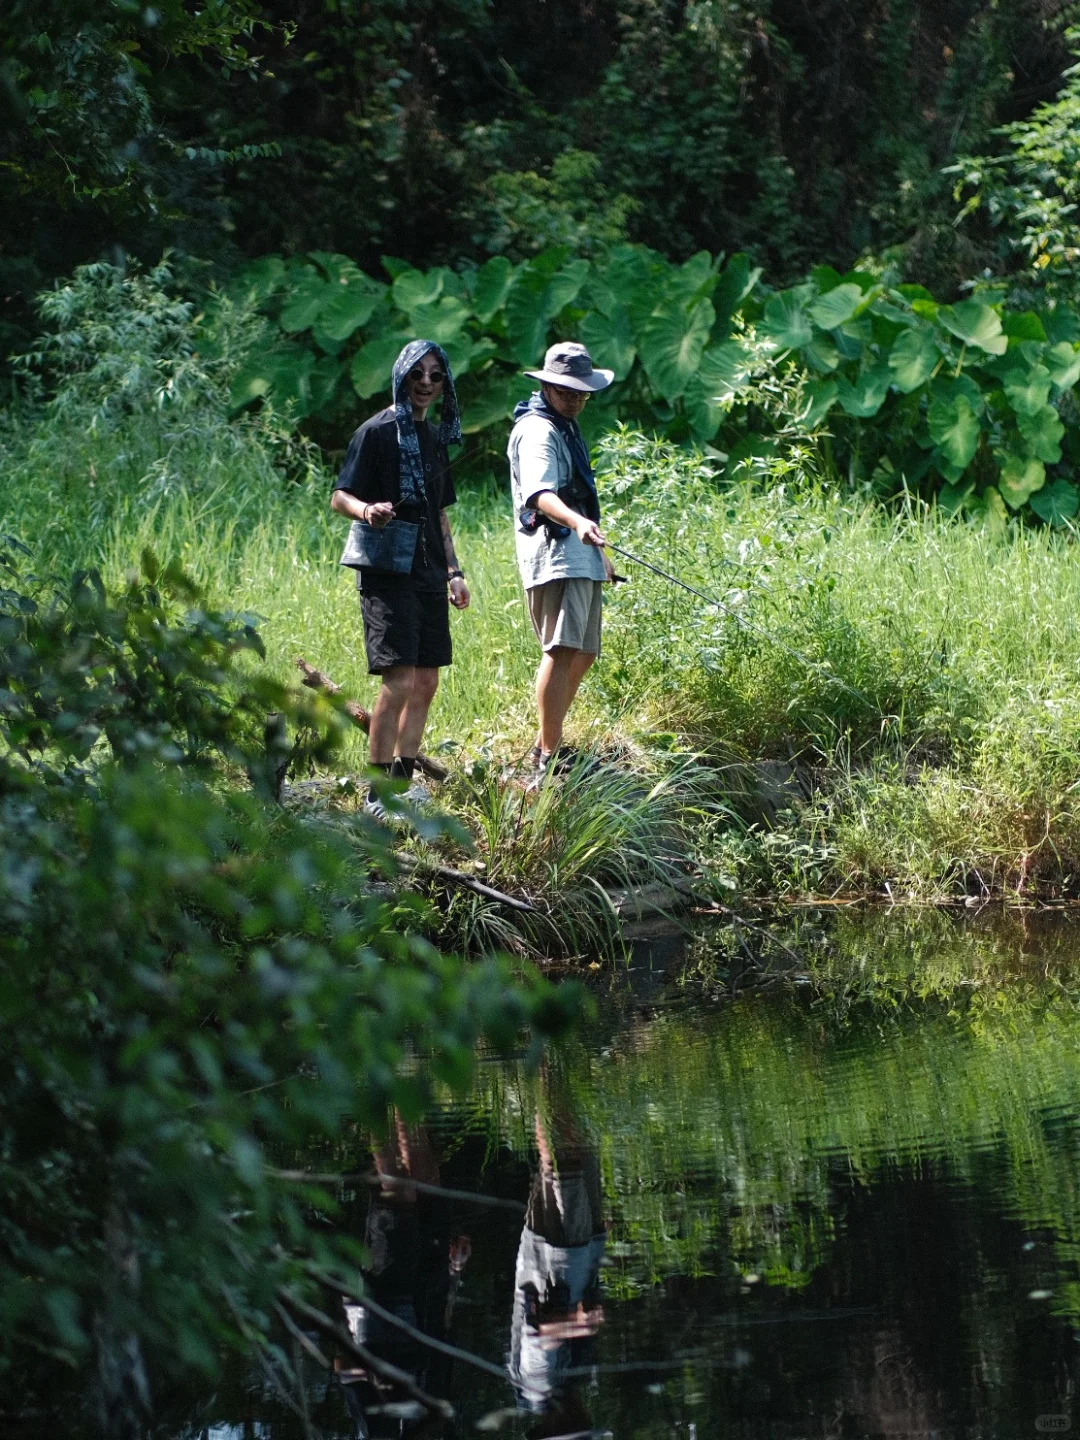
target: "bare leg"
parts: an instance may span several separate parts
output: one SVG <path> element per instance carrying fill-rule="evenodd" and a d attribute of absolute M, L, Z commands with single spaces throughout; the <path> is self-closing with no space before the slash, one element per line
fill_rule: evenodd
<path fill-rule="evenodd" d="M 414 678 L 411 692 L 400 715 L 394 754 L 414 759 L 419 752 L 429 710 L 439 684 L 439 672 L 437 668 L 416 667 L 413 672 Z"/>
<path fill-rule="evenodd" d="M 594 654 L 566 647 L 556 647 L 543 655 L 537 672 L 536 693 L 539 722 L 539 743 L 544 754 L 553 754 L 561 742 L 565 718 L 583 677 L 596 659 Z"/>
<path fill-rule="evenodd" d="M 413 692 L 416 670 L 415 666 L 395 666 L 383 672 L 381 687 L 372 712 L 369 734 L 369 757 L 372 763 L 388 765 L 392 762 L 403 713 Z"/>

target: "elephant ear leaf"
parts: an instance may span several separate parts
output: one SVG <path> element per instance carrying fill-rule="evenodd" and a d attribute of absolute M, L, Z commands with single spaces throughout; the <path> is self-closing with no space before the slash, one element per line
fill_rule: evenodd
<path fill-rule="evenodd" d="M 617 303 L 607 317 L 598 311 L 592 311 L 585 315 L 580 324 L 580 338 L 589 351 L 594 365 L 613 370 L 616 380 L 624 380 L 629 373 L 637 356 L 629 313 L 625 306 Z"/>
<path fill-rule="evenodd" d="M 1003 388 L 1010 403 L 1019 416 L 1035 416 L 1047 405 L 1051 386 L 1051 373 L 1044 365 L 1037 364 L 1028 369 L 1017 368 L 1009 371 L 1003 380 Z"/>
<path fill-rule="evenodd" d="M 799 349 L 811 342 L 813 338 L 812 326 L 804 308 L 808 287 L 799 287 L 791 290 L 779 292 L 769 297 L 765 305 L 763 331 L 781 350 Z"/>
<path fill-rule="evenodd" d="M 966 344 L 996 355 L 1004 354 L 1008 346 L 1008 338 L 1003 332 L 1000 316 L 989 306 L 976 300 L 967 300 L 952 306 L 942 306 L 938 308 L 936 318 L 947 329 Z"/>
<path fill-rule="evenodd" d="M 1080 378 L 1080 353 L 1069 342 L 1061 342 L 1047 349 L 1044 355 L 1044 362 L 1050 373 L 1053 384 L 1060 393 L 1072 388 Z"/>
<path fill-rule="evenodd" d="M 504 303 L 514 276 L 514 267 L 505 256 L 493 256 L 476 273 L 472 296 L 473 308 L 478 319 L 483 323 L 490 321 Z"/>
<path fill-rule="evenodd" d="M 641 336 L 640 354 L 650 381 L 670 404 L 681 395 L 697 371 L 715 319 L 714 308 L 708 300 L 702 300 L 688 312 L 683 306 L 669 302 L 657 308 L 649 319 Z"/>
<path fill-rule="evenodd" d="M 401 310 L 407 312 L 419 306 L 434 303 L 443 291 L 443 276 L 436 270 L 425 272 L 413 269 L 406 269 L 397 275 L 393 283 L 392 292 L 395 305 Z"/>
<path fill-rule="evenodd" d="M 942 357 L 929 326 L 907 330 L 896 339 L 889 354 L 888 363 L 894 383 L 901 392 L 907 394 L 919 389 L 931 376 Z"/>
<path fill-rule="evenodd" d="M 812 302 L 808 308 L 808 314 L 815 324 L 826 330 L 831 330 L 849 321 L 863 302 L 863 293 L 860 287 L 853 283 L 843 283 L 832 288 Z"/>
<path fill-rule="evenodd" d="M 946 399 L 935 400 L 930 406 L 927 417 L 930 433 L 951 467 L 961 474 L 974 457 L 980 433 L 979 421 L 967 396 L 961 393 Z"/>
<path fill-rule="evenodd" d="M 1073 519 L 1080 508 L 1080 491 L 1068 481 L 1063 479 L 1056 479 L 1031 497 L 1030 504 L 1031 510 L 1046 523 L 1056 528 Z"/>
<path fill-rule="evenodd" d="M 1064 426 L 1056 410 L 1048 405 L 1033 415 L 1018 414 L 1018 427 L 1028 449 L 1033 455 L 1047 463 L 1055 463 L 1061 459 L 1061 441 L 1064 434 Z"/>
<path fill-rule="evenodd" d="M 315 322 L 322 308 L 334 294 L 334 287 L 327 282 L 315 267 L 305 265 L 290 289 L 289 297 L 281 312 L 280 321 L 282 328 L 289 332 L 299 332 L 310 328 Z"/>
<path fill-rule="evenodd" d="M 1037 459 L 1022 457 L 1010 454 L 1003 459 L 997 487 L 1009 506 L 1014 510 L 1020 509 L 1034 493 L 1042 488 L 1045 482 L 1045 469 L 1043 463 Z"/>

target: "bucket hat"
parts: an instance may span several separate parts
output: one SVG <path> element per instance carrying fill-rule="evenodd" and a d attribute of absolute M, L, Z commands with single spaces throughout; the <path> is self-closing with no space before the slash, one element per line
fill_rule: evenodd
<path fill-rule="evenodd" d="M 606 369 L 594 368 L 588 350 L 583 344 L 568 341 L 555 343 L 546 351 L 542 370 L 523 372 L 529 377 L 561 387 L 588 392 L 593 392 L 606 388 L 612 383 L 614 372 Z"/>

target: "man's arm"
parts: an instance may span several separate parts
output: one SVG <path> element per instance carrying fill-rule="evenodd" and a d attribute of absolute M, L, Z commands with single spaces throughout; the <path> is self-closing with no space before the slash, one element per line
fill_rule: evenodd
<path fill-rule="evenodd" d="M 389 502 L 369 503 L 362 501 L 349 491 L 343 488 L 338 488 L 333 491 L 330 504 L 333 511 L 353 520 L 357 520 L 383 528 L 393 517 L 394 506 Z"/>
<path fill-rule="evenodd" d="M 440 524 L 448 570 L 460 570 L 446 510 L 442 509 L 440 513 Z M 450 599 L 455 608 L 466 609 L 470 601 L 470 592 L 461 574 L 451 577 L 449 583 Z"/>
<path fill-rule="evenodd" d="M 555 492 L 547 490 L 533 497 L 531 506 L 558 524 L 564 525 L 574 531 L 582 543 L 600 548 L 606 578 L 609 582 L 614 576 L 613 566 L 605 550 L 606 539 L 595 522 L 575 511 L 560 500 Z"/>

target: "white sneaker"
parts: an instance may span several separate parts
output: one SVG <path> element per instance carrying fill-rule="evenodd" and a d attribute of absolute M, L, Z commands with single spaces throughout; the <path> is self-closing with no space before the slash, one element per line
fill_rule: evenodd
<path fill-rule="evenodd" d="M 385 805 L 380 798 L 368 794 L 363 803 L 363 811 L 369 816 L 381 824 L 388 824 L 390 818 Z"/>
<path fill-rule="evenodd" d="M 423 809 L 430 805 L 432 797 L 430 791 L 423 783 L 414 780 L 401 797 L 404 802 L 418 809 Z"/>

